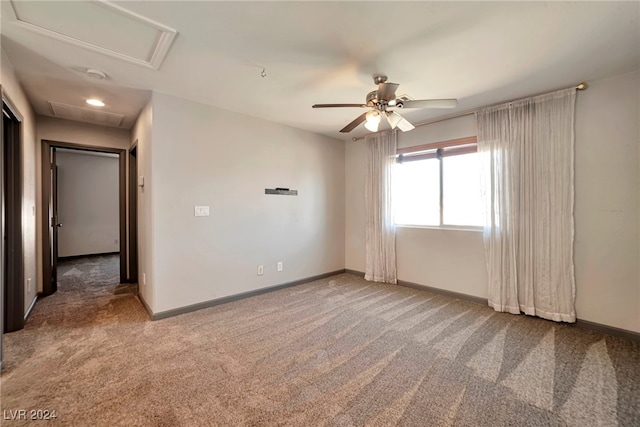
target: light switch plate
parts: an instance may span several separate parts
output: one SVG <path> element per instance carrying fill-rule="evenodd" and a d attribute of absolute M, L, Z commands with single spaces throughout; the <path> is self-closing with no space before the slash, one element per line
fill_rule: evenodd
<path fill-rule="evenodd" d="M 209 216 L 209 206 L 195 206 L 194 211 L 194 215 L 197 216 Z"/>

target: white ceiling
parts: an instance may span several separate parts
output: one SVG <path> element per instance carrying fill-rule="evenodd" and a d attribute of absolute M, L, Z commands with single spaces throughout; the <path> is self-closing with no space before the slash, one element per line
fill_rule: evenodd
<path fill-rule="evenodd" d="M 10 2 L 2 1 L 2 44 L 38 113 L 50 115 L 47 100 L 84 107 L 87 97 L 103 98 L 108 112 L 126 115 L 122 127 L 130 128 L 142 106 L 149 100 L 149 91 L 158 91 L 342 139 L 368 133 L 361 125 L 348 136 L 337 131 L 363 111 L 356 109 L 312 110 L 313 103 L 360 103 L 374 86 L 371 75 L 378 73 L 386 74 L 392 82 L 401 83 L 397 94 L 407 94 L 415 99 L 456 97 L 460 103 L 455 110 L 406 110 L 402 113 L 413 122 L 560 88 L 640 68 L 640 2 L 247 2 L 125 1 L 114 4 L 179 32 L 158 70 L 135 64 L 29 30 L 15 20 Z M 106 33 L 93 35 L 94 40 L 109 41 L 109 32 L 120 41 L 127 28 L 90 24 L 96 13 L 80 7 L 65 14 L 34 14 L 60 31 L 68 27 L 80 34 L 98 30 Z M 110 76 L 101 82 L 82 74 L 88 68 L 98 68 Z M 265 66 L 267 77 L 259 75 Z"/>

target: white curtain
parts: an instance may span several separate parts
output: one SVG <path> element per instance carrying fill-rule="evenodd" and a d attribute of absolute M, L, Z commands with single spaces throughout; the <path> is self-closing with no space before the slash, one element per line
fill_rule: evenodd
<path fill-rule="evenodd" d="M 574 125 L 575 89 L 569 89 L 494 107 L 488 107 L 477 112 L 478 145 L 482 166 L 482 182 L 487 219 L 484 231 L 489 283 L 489 305 L 496 310 L 517 314 L 521 312 L 556 321 L 575 322 L 575 285 L 573 255 L 574 229 Z"/>
<path fill-rule="evenodd" d="M 365 185 L 365 199 L 367 216 L 366 227 L 366 256 L 365 279 L 370 281 L 390 283 L 395 284 L 397 280 L 396 275 L 395 228 L 393 220 L 391 197 L 392 182 L 392 170 L 395 163 L 397 142 L 397 131 L 393 130 L 379 133 L 365 137 L 365 142 L 367 146 L 367 173 Z"/>

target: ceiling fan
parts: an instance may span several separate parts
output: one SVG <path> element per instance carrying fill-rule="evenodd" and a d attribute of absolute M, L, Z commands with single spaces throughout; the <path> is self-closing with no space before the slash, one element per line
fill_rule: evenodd
<path fill-rule="evenodd" d="M 314 104 L 312 108 L 358 107 L 361 108 L 369 108 L 370 110 L 362 114 L 339 131 L 343 133 L 348 133 L 364 122 L 367 129 L 373 132 L 377 132 L 382 116 L 384 115 L 392 129 L 399 128 L 402 132 L 410 131 L 416 127 L 396 112 L 397 109 L 412 108 L 455 108 L 457 105 L 457 99 L 451 99 L 408 100 L 403 98 L 396 98 L 396 91 L 400 84 L 393 83 L 387 83 L 387 76 L 381 75 L 373 75 L 374 83 L 378 85 L 378 89 L 370 92 L 367 95 L 365 104 Z"/>

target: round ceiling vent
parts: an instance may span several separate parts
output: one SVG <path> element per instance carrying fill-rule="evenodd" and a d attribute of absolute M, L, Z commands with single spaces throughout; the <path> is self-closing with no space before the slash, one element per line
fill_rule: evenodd
<path fill-rule="evenodd" d="M 93 69 L 87 69 L 86 72 L 86 74 L 90 77 L 101 80 L 106 79 L 107 75 L 103 72 L 99 70 Z"/>

